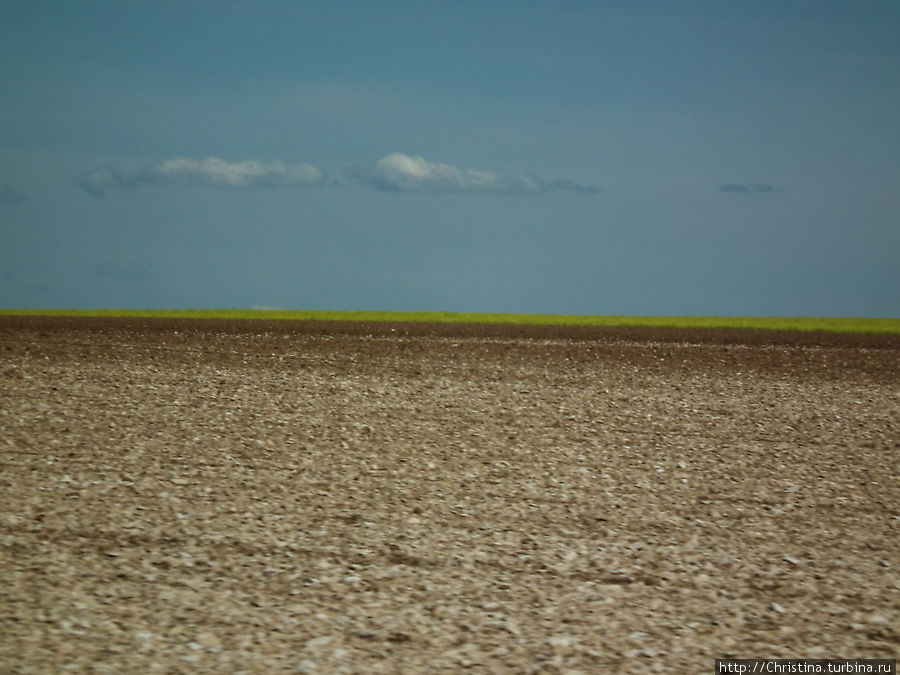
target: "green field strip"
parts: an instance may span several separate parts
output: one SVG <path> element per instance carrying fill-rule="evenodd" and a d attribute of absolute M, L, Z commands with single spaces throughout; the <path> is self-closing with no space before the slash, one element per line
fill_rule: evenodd
<path fill-rule="evenodd" d="M 0 310 L 0 316 L 114 317 L 129 318 L 257 320 L 325 321 L 332 322 L 378 322 L 443 323 L 501 325 L 578 326 L 593 327 L 641 327 L 695 329 L 739 329 L 867 334 L 900 334 L 900 319 L 878 318 L 752 317 L 660 317 L 461 313 L 445 312 L 331 311 L 244 310 Z"/>

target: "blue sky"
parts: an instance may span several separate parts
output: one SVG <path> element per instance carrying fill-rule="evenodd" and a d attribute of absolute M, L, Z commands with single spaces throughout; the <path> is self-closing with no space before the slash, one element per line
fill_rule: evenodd
<path fill-rule="evenodd" d="M 888 1 L 654 2 L 243 2 L 224 0 L 88 0 L 69 2 L 4 0 L 0 31 L 0 308 L 248 308 L 412 310 L 654 315 L 900 316 L 900 2 Z"/>

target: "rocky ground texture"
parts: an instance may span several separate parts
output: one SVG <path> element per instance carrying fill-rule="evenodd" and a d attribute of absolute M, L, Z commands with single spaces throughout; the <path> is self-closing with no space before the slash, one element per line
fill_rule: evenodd
<path fill-rule="evenodd" d="M 794 334 L 415 325 L 2 318 L 0 330 L 0 672 L 587 673 L 712 672 L 715 657 L 897 657 L 900 631 L 900 338 Z"/>

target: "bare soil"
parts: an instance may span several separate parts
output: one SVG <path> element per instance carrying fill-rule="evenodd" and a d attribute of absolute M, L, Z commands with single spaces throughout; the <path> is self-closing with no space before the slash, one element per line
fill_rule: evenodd
<path fill-rule="evenodd" d="M 711 672 L 716 657 L 897 657 L 900 637 L 900 338 L 749 332 L 367 324 L 22 318 L 5 317 L 0 329 L 0 672 L 54 672 L 565 673 Z"/>

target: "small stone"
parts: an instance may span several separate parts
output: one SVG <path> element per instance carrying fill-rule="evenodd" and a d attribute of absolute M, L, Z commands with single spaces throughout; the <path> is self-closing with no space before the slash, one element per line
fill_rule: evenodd
<path fill-rule="evenodd" d="M 306 649 L 318 649 L 328 644 L 333 640 L 332 636 L 322 636 L 308 640 L 305 644 Z"/>
<path fill-rule="evenodd" d="M 574 640 L 571 636 L 567 635 L 554 635 L 549 638 L 548 641 L 550 645 L 559 648 L 566 648 L 570 647 L 574 644 Z"/>
<path fill-rule="evenodd" d="M 212 649 L 217 649 L 221 648 L 221 641 L 216 635 L 207 631 L 198 634 L 195 640 L 195 642 L 205 648 Z"/>

